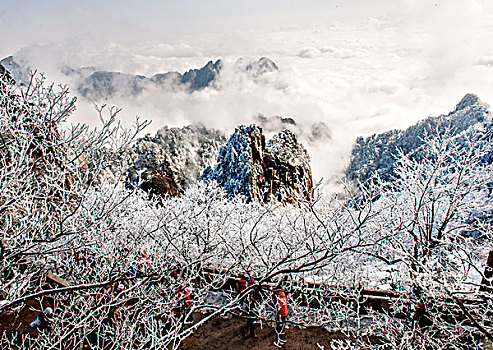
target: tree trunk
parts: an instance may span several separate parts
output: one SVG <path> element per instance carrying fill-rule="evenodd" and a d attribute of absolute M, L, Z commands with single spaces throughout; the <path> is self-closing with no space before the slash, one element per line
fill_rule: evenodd
<path fill-rule="evenodd" d="M 487 291 L 492 292 L 492 282 L 491 280 L 493 276 L 493 251 L 492 249 L 489 253 L 489 258 L 488 256 L 487 264 L 484 271 L 484 277 L 481 283 L 480 290 L 481 291 Z"/>

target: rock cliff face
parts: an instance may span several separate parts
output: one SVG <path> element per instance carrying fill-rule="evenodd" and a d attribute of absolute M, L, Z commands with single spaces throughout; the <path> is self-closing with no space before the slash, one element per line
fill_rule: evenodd
<path fill-rule="evenodd" d="M 261 128 L 253 124 L 249 126 L 241 126 L 231 135 L 226 145 L 220 148 L 216 166 L 212 168 L 207 166 L 201 177 L 204 182 L 216 181 L 225 188 L 228 197 L 242 195 L 249 199 L 265 203 L 274 200 L 284 203 L 296 204 L 299 200 L 310 200 L 313 195 L 313 183 L 309 157 L 304 147 L 298 142 L 296 137 L 292 132 L 285 130 L 274 136 L 270 141 L 266 142 Z"/>
<path fill-rule="evenodd" d="M 136 145 L 129 150 L 130 158 L 134 162 L 129 166 L 126 183 L 128 187 L 132 188 L 137 186 L 149 193 L 150 196 L 158 195 L 162 197 L 171 196 L 176 196 L 179 191 L 165 154 L 159 147 L 153 147 L 152 143 L 148 145 L 149 138 L 148 136 L 138 141 Z"/>
<path fill-rule="evenodd" d="M 310 159 L 305 148 L 299 143 L 296 137 L 292 132 L 286 130 L 274 136 L 267 144 L 266 148 L 267 152 L 264 158 L 264 175 L 267 187 L 269 190 L 268 196 L 273 197 L 282 202 L 294 200 L 294 203 L 298 197 L 309 201 L 313 196 L 313 182 L 310 164 Z"/>
<path fill-rule="evenodd" d="M 190 70 L 183 74 L 181 81 L 182 84 L 188 85 L 190 91 L 194 91 L 202 89 L 209 86 L 215 82 L 218 76 L 223 64 L 221 60 L 217 60 L 214 64 L 211 60 L 205 66 L 200 69 L 196 69 Z"/>
<path fill-rule="evenodd" d="M 168 196 L 173 197 L 178 195 L 178 188 L 175 181 L 173 177 L 165 172 L 156 172 L 150 176 L 147 180 L 142 183 L 141 188 L 152 196 L 157 195 L 162 198 Z"/>

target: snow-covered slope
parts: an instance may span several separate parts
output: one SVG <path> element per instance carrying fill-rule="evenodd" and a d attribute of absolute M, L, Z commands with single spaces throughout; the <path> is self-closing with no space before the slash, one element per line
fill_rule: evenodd
<path fill-rule="evenodd" d="M 399 156 L 399 151 L 416 159 L 422 157 L 420 150 L 424 143 L 424 138 L 445 137 L 453 137 L 462 133 L 472 127 L 479 126 L 484 127 L 491 123 L 492 116 L 488 106 L 475 95 L 467 94 L 457 105 L 453 111 L 446 115 L 428 118 L 404 130 L 394 130 L 379 134 L 375 134 L 365 139 L 359 136 L 352 151 L 350 163 L 347 172 L 348 178 L 359 183 L 364 184 L 374 176 L 378 174 L 384 181 L 390 181 L 395 175 L 394 169 L 395 163 Z"/>
<path fill-rule="evenodd" d="M 28 84 L 30 80 L 30 69 L 24 62 L 15 60 L 13 56 L 8 56 L 0 61 L 0 64 L 9 72 L 11 76 L 17 83 L 22 84 Z"/>
<path fill-rule="evenodd" d="M 144 181 L 144 188 L 151 185 L 154 177 L 158 175 L 170 178 L 176 183 L 177 191 L 181 192 L 193 184 L 198 182 L 203 169 L 214 161 L 217 156 L 220 145 L 226 142 L 225 136 L 220 131 L 197 125 L 193 125 L 180 128 L 170 128 L 166 126 L 158 130 L 155 136 L 147 135 L 143 138 L 139 139 L 129 151 L 133 160 L 129 168 L 127 183 L 133 185 Z"/>
<path fill-rule="evenodd" d="M 5 82 L 13 83 L 15 82 L 8 71 L 6 70 L 4 66 L 0 63 L 0 86 L 2 86 L 7 83 Z"/>

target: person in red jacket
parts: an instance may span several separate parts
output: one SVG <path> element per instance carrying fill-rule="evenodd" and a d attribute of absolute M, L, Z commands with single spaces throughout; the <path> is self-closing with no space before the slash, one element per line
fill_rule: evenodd
<path fill-rule="evenodd" d="M 416 307 L 414 314 L 412 318 L 413 320 L 417 321 L 418 326 L 422 329 L 427 329 L 433 324 L 432 317 L 428 312 L 427 313 L 426 307 L 423 301 L 419 301 Z"/>
<path fill-rule="evenodd" d="M 286 294 L 282 290 L 278 290 L 274 292 L 273 299 L 275 303 L 276 327 L 276 332 L 280 335 L 284 334 L 288 313 L 288 306 Z"/>
<path fill-rule="evenodd" d="M 251 276 L 245 277 L 247 276 L 241 276 L 241 277 L 238 281 L 238 292 L 240 293 L 242 292 L 250 286 L 254 284 L 254 280 Z"/>
<path fill-rule="evenodd" d="M 188 310 L 192 303 L 191 291 L 187 288 L 180 286 L 175 292 L 177 299 L 176 306 L 172 310 L 176 317 L 179 317 L 186 314 Z M 190 314 L 185 322 L 189 323 L 193 322 L 193 316 L 194 315 Z"/>

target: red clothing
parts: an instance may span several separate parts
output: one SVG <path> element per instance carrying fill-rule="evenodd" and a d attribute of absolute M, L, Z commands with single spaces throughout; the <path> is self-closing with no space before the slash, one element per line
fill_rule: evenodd
<path fill-rule="evenodd" d="M 173 312 L 177 315 L 178 315 L 185 311 L 186 308 L 190 306 L 192 302 L 191 293 L 189 289 L 186 289 L 180 288 L 175 291 L 175 294 L 178 298 L 177 303 L 172 303 L 177 306 L 173 307 Z"/>
<path fill-rule="evenodd" d="M 185 305 L 187 307 L 192 303 L 191 294 L 189 289 L 185 289 L 185 292 L 183 296 Z"/>
<path fill-rule="evenodd" d="M 144 270 L 148 269 L 150 265 L 150 257 L 145 253 L 144 253 L 141 259 L 137 262 L 139 266 L 142 266 Z"/>
<path fill-rule="evenodd" d="M 426 311 L 425 306 L 423 302 L 419 302 L 416 307 L 415 312 L 413 318 L 413 319 L 418 320 L 423 316 L 425 315 Z"/>
<path fill-rule="evenodd" d="M 277 296 L 276 305 L 276 312 L 278 316 L 282 316 L 283 317 L 287 316 L 288 312 L 287 298 L 284 292 L 280 292 Z"/>
<path fill-rule="evenodd" d="M 175 293 L 180 299 L 186 307 L 190 305 L 192 303 L 191 294 L 189 289 L 179 289 L 175 291 Z"/>
<path fill-rule="evenodd" d="M 244 291 L 249 286 L 254 284 L 254 281 L 252 277 L 248 277 L 250 278 L 244 278 L 246 279 L 241 278 L 238 282 L 239 286 L 239 291 L 240 293 Z"/>

